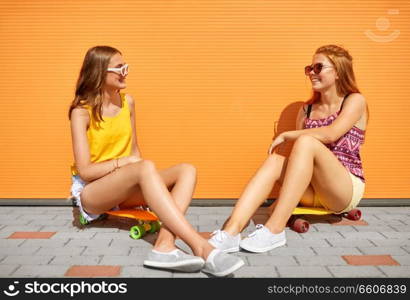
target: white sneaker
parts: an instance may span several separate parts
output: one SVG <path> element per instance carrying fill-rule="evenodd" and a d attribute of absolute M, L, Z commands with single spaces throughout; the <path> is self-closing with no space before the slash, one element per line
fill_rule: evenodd
<path fill-rule="evenodd" d="M 234 236 L 231 235 L 225 231 L 219 230 L 217 230 L 212 233 L 212 237 L 208 240 L 209 243 L 217 249 L 218 249 L 226 253 L 238 252 L 239 250 L 239 246 L 241 239 L 240 234 L 238 234 Z"/>
<path fill-rule="evenodd" d="M 184 272 L 196 272 L 202 269 L 204 265 L 205 261 L 200 257 L 190 255 L 178 249 L 176 249 L 170 252 L 160 252 L 155 250 L 151 250 L 148 255 L 148 259 L 143 262 L 144 266 L 164 269 L 173 270 Z"/>
<path fill-rule="evenodd" d="M 227 254 L 218 249 L 213 249 L 208 257 L 202 270 L 204 272 L 216 276 L 221 277 L 226 276 L 232 273 L 244 265 L 244 261 L 240 258 L 233 255 Z"/>
<path fill-rule="evenodd" d="M 278 247 L 282 246 L 286 244 L 286 236 L 284 231 L 278 234 L 274 234 L 262 224 L 256 225 L 256 230 L 247 237 L 240 242 L 240 247 L 248 251 L 258 253 L 266 252 Z"/>

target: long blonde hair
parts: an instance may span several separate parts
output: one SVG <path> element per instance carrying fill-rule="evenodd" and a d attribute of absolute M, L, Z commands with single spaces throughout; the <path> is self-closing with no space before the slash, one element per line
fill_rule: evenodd
<path fill-rule="evenodd" d="M 111 57 L 118 53 L 121 54 L 119 50 L 109 46 L 96 46 L 89 49 L 86 54 L 84 59 L 76 85 L 75 96 L 70 106 L 68 115 L 70 120 L 72 110 L 77 107 L 83 107 L 86 105 L 92 107 L 92 117 L 98 122 L 103 121 L 102 114 L 102 103 L 103 93 L 102 88 L 106 78 L 107 70 Z"/>

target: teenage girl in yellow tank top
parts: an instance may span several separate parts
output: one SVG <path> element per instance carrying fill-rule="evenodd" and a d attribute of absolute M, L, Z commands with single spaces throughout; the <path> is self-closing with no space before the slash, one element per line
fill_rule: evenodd
<path fill-rule="evenodd" d="M 240 258 L 224 253 L 210 245 L 207 240 L 200 236 L 184 217 L 191 200 L 196 182 L 196 171 L 193 166 L 185 163 L 174 166 L 164 170 L 157 170 L 153 162 L 142 157 L 137 142 L 134 101 L 130 95 L 120 93 L 119 90 L 126 88 L 126 79 L 128 72 L 128 67 L 118 49 L 106 46 L 97 46 L 88 50 L 83 63 L 77 83 L 75 97 L 68 112 L 71 123 L 72 142 L 75 162 L 71 169 L 73 177 L 72 193 L 77 199 L 82 216 L 90 221 L 96 218 L 101 214 L 117 206 L 124 208 L 137 206 L 146 203 L 158 216 L 163 224 L 153 248 L 143 265 L 189 272 L 201 271 L 218 276 L 225 276 L 241 267 L 244 263 Z M 176 235 L 190 246 L 194 255 L 189 255 L 176 248 L 175 243 Z M 171 192 L 166 188 L 172 186 Z"/>

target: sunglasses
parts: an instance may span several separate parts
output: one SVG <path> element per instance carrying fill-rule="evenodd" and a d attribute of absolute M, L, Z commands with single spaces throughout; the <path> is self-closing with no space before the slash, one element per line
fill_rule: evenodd
<path fill-rule="evenodd" d="M 128 73 L 128 64 L 123 65 L 122 67 L 118 68 L 108 68 L 107 71 L 109 71 L 114 72 L 123 76 L 126 76 Z"/>
<path fill-rule="evenodd" d="M 311 73 L 312 69 L 315 74 L 319 74 L 322 70 L 324 68 L 331 68 L 334 66 L 324 65 L 321 63 L 317 63 L 313 65 L 309 65 L 304 68 L 305 74 L 306 75 L 308 76 Z"/>

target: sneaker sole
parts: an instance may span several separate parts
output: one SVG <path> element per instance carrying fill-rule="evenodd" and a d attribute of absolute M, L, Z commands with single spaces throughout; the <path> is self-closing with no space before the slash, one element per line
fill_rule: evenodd
<path fill-rule="evenodd" d="M 255 248 L 247 246 L 240 245 L 241 248 L 250 252 L 259 253 L 261 253 L 269 251 L 281 246 L 285 245 L 286 244 L 286 240 L 284 240 L 276 243 L 268 247 L 262 248 Z"/>
<path fill-rule="evenodd" d="M 230 268 L 224 271 L 219 272 L 215 273 L 208 271 L 204 269 L 202 269 L 202 272 L 206 273 L 219 277 L 223 277 L 234 272 L 245 264 L 244 263 L 241 259 L 239 262 L 234 265 Z"/>
<path fill-rule="evenodd" d="M 222 252 L 227 253 L 232 253 L 239 252 L 240 249 L 239 246 L 237 247 L 235 247 L 227 249 L 222 250 Z"/>
<path fill-rule="evenodd" d="M 185 272 L 195 272 L 200 271 L 203 266 L 204 266 L 204 262 L 203 261 L 195 260 L 187 260 L 182 262 L 174 263 L 170 263 L 153 261 L 145 260 L 143 264 L 145 266 L 157 268 L 173 270 Z"/>

